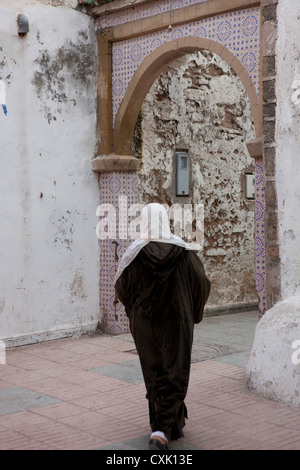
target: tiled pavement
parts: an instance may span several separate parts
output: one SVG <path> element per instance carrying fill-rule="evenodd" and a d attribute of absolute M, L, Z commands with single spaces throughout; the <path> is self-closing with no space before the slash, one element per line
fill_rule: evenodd
<path fill-rule="evenodd" d="M 0 450 L 73 450 L 132 450 L 147 449 L 149 434 L 147 401 L 139 363 L 130 334 L 113 337 L 102 334 L 66 339 L 8 349 L 6 365 L 0 365 Z M 245 366 L 251 350 L 255 326 L 258 319 L 256 311 L 206 318 L 195 329 L 195 334 L 189 391 L 186 401 L 189 417 L 185 430 L 185 437 L 171 444 L 169 449 L 178 450 L 300 450 L 300 409 L 291 407 L 251 394 L 245 387 Z"/>

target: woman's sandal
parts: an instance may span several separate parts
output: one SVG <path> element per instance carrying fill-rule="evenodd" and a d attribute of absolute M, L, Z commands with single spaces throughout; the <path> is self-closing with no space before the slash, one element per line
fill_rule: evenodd
<path fill-rule="evenodd" d="M 167 443 L 163 444 L 157 439 L 153 438 L 151 438 L 149 442 L 149 447 L 148 445 L 149 450 L 168 450 L 168 446 Z"/>

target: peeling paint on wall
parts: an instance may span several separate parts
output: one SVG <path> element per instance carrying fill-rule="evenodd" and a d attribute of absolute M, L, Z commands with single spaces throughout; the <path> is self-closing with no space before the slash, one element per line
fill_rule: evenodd
<path fill-rule="evenodd" d="M 94 85 L 93 77 L 96 72 L 96 62 L 95 51 L 91 44 L 85 42 L 88 38 L 86 31 L 83 30 L 78 32 L 78 43 L 74 44 L 71 40 L 67 41 L 54 52 L 50 53 L 46 47 L 39 50 L 40 55 L 36 58 L 35 62 L 39 69 L 34 72 L 34 76 L 32 80 L 36 95 L 40 101 L 45 116 L 49 123 L 53 120 L 57 120 L 57 116 L 62 113 L 63 106 L 68 105 L 74 108 L 77 104 L 77 100 L 82 98 L 89 99 L 89 93 Z M 39 31 L 37 33 L 37 40 L 42 44 Z M 74 83 L 74 87 L 70 88 L 70 83 Z"/>
<path fill-rule="evenodd" d="M 233 306 L 257 304 L 254 267 L 254 202 L 245 199 L 243 188 L 245 171 L 254 171 L 253 161 L 247 151 L 245 142 L 255 136 L 248 97 L 241 82 L 228 65 L 216 55 L 208 51 L 187 55 L 173 62 L 155 82 L 145 100 L 141 114 L 143 118 L 136 133 L 141 141 L 137 147 L 136 138 L 134 148 L 143 149 L 134 155 L 141 157 L 140 184 L 140 202 L 145 203 L 156 201 L 170 205 L 177 203 L 203 203 L 205 210 L 205 243 L 203 252 L 198 254 L 203 260 L 212 283 L 212 291 L 208 306 L 212 309 L 222 309 Z M 174 154 L 176 149 L 184 148 L 190 151 L 192 168 L 190 198 L 176 197 L 175 188 L 175 165 Z"/>
<path fill-rule="evenodd" d="M 0 280 L 0 338 L 14 345 L 62 337 L 79 332 L 95 331 L 99 320 L 99 277 L 98 242 L 95 232 L 95 211 L 99 195 L 98 180 L 91 167 L 96 141 L 97 60 L 94 21 L 86 15 L 67 7 L 54 7 L 48 2 L 26 1 L 23 10 L 30 22 L 30 33 L 21 39 L 17 33 L 16 2 L 1 0 L 0 13 L 0 80 L 5 81 L 8 116 L 4 115 L 0 106 L 2 160 L 1 164 L 0 239 L 2 245 Z"/>

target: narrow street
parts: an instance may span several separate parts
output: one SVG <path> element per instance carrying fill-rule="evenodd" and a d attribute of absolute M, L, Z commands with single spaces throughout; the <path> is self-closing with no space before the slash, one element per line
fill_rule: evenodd
<path fill-rule="evenodd" d="M 100 335 L 64 339 L 8 349 L 7 354 L 7 365 L 0 365 L 0 449 L 67 450 L 136 450 L 147 449 L 149 440 L 148 409 L 140 366 L 130 334 L 112 336 Z M 245 367 L 250 353 L 258 312 L 244 312 L 225 316 L 206 317 L 195 329 L 190 385 L 186 401 L 189 417 L 184 431 L 185 437 L 170 444 L 170 450 L 227 450 L 300 449 L 300 410 L 252 394 L 245 388 Z"/>

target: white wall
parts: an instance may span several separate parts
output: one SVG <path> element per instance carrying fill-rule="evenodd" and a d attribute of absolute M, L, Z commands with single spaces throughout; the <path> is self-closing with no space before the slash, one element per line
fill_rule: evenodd
<path fill-rule="evenodd" d="M 276 133 L 276 166 L 280 240 L 281 271 L 282 279 L 282 298 L 284 299 L 294 294 L 300 294 L 300 167 L 300 100 L 296 95 L 293 86 L 300 90 L 300 5 L 299 0 L 280 0 L 278 6 L 278 35 L 276 55 L 277 65 L 276 90 L 277 100 Z"/>
<path fill-rule="evenodd" d="M 300 182 L 300 9 L 299 0 L 279 0 L 277 9 L 278 25 L 276 52 L 276 92 L 277 102 L 276 125 L 276 180 L 278 200 L 279 228 L 279 239 L 281 266 L 281 280 L 282 300 L 267 311 L 257 325 L 252 350 L 247 367 L 247 384 L 250 389 L 263 396 L 295 406 L 300 406 L 300 367 L 298 359 L 299 355 L 300 325 Z"/>
<path fill-rule="evenodd" d="M 0 339 L 10 339 L 9 344 L 17 344 L 63 336 L 78 331 L 82 332 L 94 329 L 98 321 L 98 241 L 96 235 L 96 208 L 98 204 L 98 187 L 97 176 L 91 171 L 91 160 L 94 156 L 96 123 L 96 52 L 93 24 L 89 17 L 69 7 L 54 7 L 43 2 L 2 0 L 0 8 L 0 77 L 6 84 L 7 117 L 0 108 L 0 300 Z M 29 21 L 30 31 L 23 39 L 17 35 L 16 13 L 24 13 Z"/>

